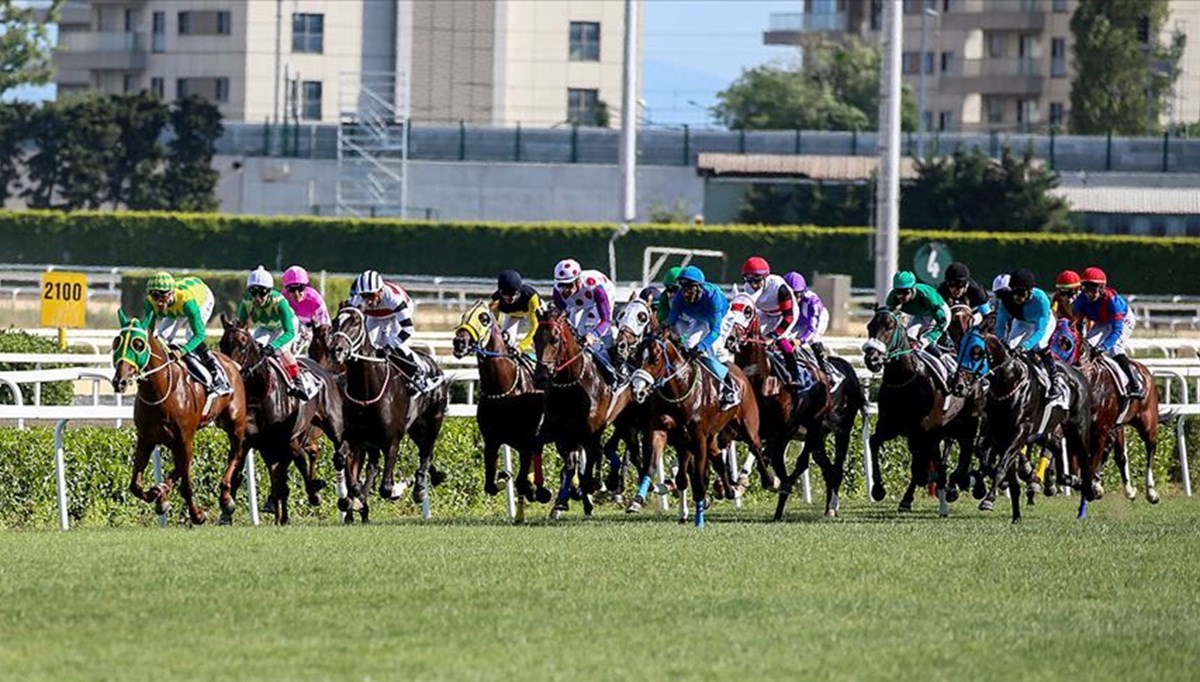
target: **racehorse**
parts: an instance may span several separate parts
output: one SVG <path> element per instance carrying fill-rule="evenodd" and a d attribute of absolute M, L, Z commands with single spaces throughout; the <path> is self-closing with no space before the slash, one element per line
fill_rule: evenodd
<path fill-rule="evenodd" d="M 767 458 L 783 481 L 776 507 L 775 520 L 782 520 L 785 506 L 798 478 L 808 468 L 810 457 L 814 457 L 821 470 L 826 489 L 826 516 L 837 517 L 839 508 L 839 494 L 856 416 L 866 410 L 866 396 L 853 367 L 845 359 L 835 356 L 828 359 L 843 378 L 834 389 L 832 377 L 825 376 L 815 362 L 803 362 L 804 370 L 812 381 L 802 388 L 780 390 L 779 364 L 784 362 L 768 349 L 774 343 L 763 337 L 752 303 L 746 310 L 748 314 L 736 314 L 729 344 L 735 355 L 735 362 L 744 371 L 757 397 L 760 420 L 760 433 Z M 803 447 L 792 474 L 788 476 L 785 455 L 789 441 L 803 438 Z M 826 437 L 832 433 L 835 439 L 835 460 L 830 462 L 826 449 Z"/>
<path fill-rule="evenodd" d="M 957 500 L 960 486 L 967 486 L 978 421 L 974 396 L 962 397 L 953 395 L 947 386 L 934 375 L 935 371 L 920 355 L 907 334 L 898 314 L 887 308 L 879 308 L 867 325 L 868 339 L 863 348 L 865 366 L 872 372 L 884 372 L 877 397 L 878 421 L 869 441 L 874 479 L 870 494 L 874 501 L 881 501 L 886 495 L 879 460 L 881 448 L 887 441 L 905 435 L 910 451 L 910 483 L 897 509 L 902 512 L 911 511 L 915 488 L 932 476 L 937 486 L 940 516 L 948 516 L 948 503 Z M 959 461 L 953 476 L 947 477 L 947 462 L 940 449 L 943 440 L 955 441 L 959 450 Z"/>
<path fill-rule="evenodd" d="M 1014 523 L 1020 520 L 1020 488 L 1017 475 L 1017 457 L 1028 445 L 1037 444 L 1056 452 L 1060 449 L 1059 433 L 1065 440 L 1068 451 L 1079 454 L 1086 453 L 1092 426 L 1088 385 L 1083 376 L 1072 367 L 1063 364 L 1057 370 L 1066 382 L 1062 401 L 1048 403 L 1042 386 L 1036 377 L 1036 364 L 1042 361 L 1032 356 L 1019 356 L 997 337 L 973 328 L 963 339 L 958 352 L 958 367 L 954 387 L 956 393 L 962 395 L 972 389 L 976 381 L 988 377 L 983 410 L 986 417 L 982 437 L 982 458 L 985 463 L 985 473 L 994 473 L 992 484 L 980 506 L 983 511 L 993 509 L 997 485 L 1001 479 L 1007 479 Z"/>
<path fill-rule="evenodd" d="M 332 361 L 347 366 L 342 388 L 346 423 L 345 437 L 350 445 L 346 462 L 347 507 L 351 511 L 358 510 L 364 521 L 368 520 L 367 498 L 374 478 L 375 465 L 381 452 L 386 456 L 379 496 L 388 500 L 398 499 L 403 491 L 395 486 L 394 474 L 400 442 L 406 433 L 418 447 L 418 462 L 412 494 L 414 503 L 423 504 L 428 500 L 429 485 L 438 486 L 445 476 L 432 465 L 433 449 L 447 411 L 449 385 L 443 380 L 434 388 L 418 396 L 411 396 L 401 368 L 383 352 L 373 348 L 366 327 L 366 315 L 361 307 L 342 303 L 333 322 L 329 349 Z M 442 372 L 428 355 L 414 351 L 438 378 Z M 362 471 L 364 460 L 369 460 L 365 478 Z"/>
<path fill-rule="evenodd" d="M 650 411 L 643 405 L 632 403 L 624 409 L 614 422 L 612 434 L 604 444 L 604 453 L 610 467 L 605 486 L 613 495 L 613 499 L 619 501 L 624 487 L 624 473 L 631 459 L 638 474 L 639 489 L 625 511 L 631 513 L 639 513 L 649 493 L 649 468 L 656 464 L 661 465 L 663 444 L 659 444 L 657 448 L 647 439 L 640 436 L 648 430 Z M 616 318 L 617 331 L 614 339 L 613 360 L 626 368 L 638 346 L 647 333 L 653 333 L 657 328 L 657 319 L 649 304 L 637 297 L 626 304 Z M 618 448 L 623 443 L 625 447 L 624 458 L 617 454 Z"/>
<path fill-rule="evenodd" d="M 538 312 L 539 326 L 533 339 L 538 363 L 534 374 L 535 384 L 545 392 L 545 408 L 539 439 L 542 444 L 553 442 L 564 462 L 559 490 L 550 518 L 558 519 L 569 507 L 569 498 L 577 494 L 582 501 L 585 515 L 590 516 L 594 508 L 592 495 L 599 487 L 594 475 L 594 469 L 601 456 L 601 440 L 604 430 L 628 403 L 628 391 L 616 397 L 604 380 L 591 353 L 583 346 L 560 310 Z M 578 487 L 574 483 L 576 476 L 579 480 Z"/>
<path fill-rule="evenodd" d="M 736 366 L 728 369 L 743 399 L 735 406 L 722 410 L 720 406 L 721 382 L 694 357 L 687 358 L 679 351 L 672 333 L 662 330 L 645 338 L 639 348 L 636 368 L 631 379 L 631 390 L 636 402 L 644 404 L 650 399 L 652 428 L 662 428 L 655 415 L 666 414 L 674 425 L 673 436 L 679 456 L 676 485 L 680 498 L 680 523 L 686 522 L 688 515 L 686 491 L 690 480 L 693 500 L 696 507 L 695 524 L 699 529 L 705 526 L 710 460 L 717 465 L 722 478 L 722 488 L 727 498 L 735 497 L 734 473 L 725 465 L 718 453 L 734 439 L 745 442 L 754 456 L 761 461 L 762 455 L 757 402 L 750 399 L 752 388 L 744 373 Z"/>
<path fill-rule="evenodd" d="M 313 328 L 306 355 L 326 369 L 339 374 L 344 373 L 345 367 L 333 362 L 330 351 L 332 332 L 331 326 L 322 326 Z"/>
<path fill-rule="evenodd" d="M 112 345 L 114 372 L 112 383 L 115 392 L 122 393 L 132 381 L 137 383 L 134 419 L 137 435 L 130 487 L 134 495 L 154 505 L 157 513 L 166 514 L 169 508 L 168 495 L 177 484 L 186 505 L 190 522 L 197 525 L 205 523 L 206 513 L 195 504 L 192 476 L 193 446 L 196 430 L 214 422 L 228 435 L 229 445 L 226 470 L 221 482 L 220 504 L 223 512 L 232 512 L 231 478 L 241 473 L 238 465 L 245 441 L 247 413 L 245 390 L 236 366 L 229 358 L 219 353 L 214 353 L 215 358 L 227 375 L 231 392 L 224 396 L 209 394 L 201 383 L 190 376 L 182 361 L 138 319 L 129 319 L 122 310 L 117 313 L 121 328 Z M 162 484 L 144 490 L 142 477 L 156 445 L 169 448 L 173 455 L 173 469 Z"/>
<path fill-rule="evenodd" d="M 469 352 L 475 354 L 478 364 L 480 392 L 476 418 L 484 443 L 485 493 L 495 496 L 499 491 L 496 475 L 499 450 L 505 443 L 519 452 L 519 469 L 516 480 L 516 490 L 528 501 L 549 502 L 552 493 L 543 485 L 542 446 L 537 437 L 543 413 L 544 393 L 534 387 L 533 371 L 516 350 L 509 348 L 487 304 L 479 302 L 465 313 L 454 331 L 452 351 L 456 358 L 465 357 Z"/>
<path fill-rule="evenodd" d="M 301 401 L 287 394 L 284 371 L 279 362 L 266 356 L 245 324 L 221 315 L 224 330 L 220 343 L 221 350 L 239 365 L 246 390 L 249 412 L 243 459 L 251 447 L 262 453 L 271 475 L 271 492 L 269 497 L 277 524 L 288 524 L 288 464 L 293 462 L 302 475 L 309 504 L 317 507 L 320 503 L 319 491 L 325 487 L 325 482 L 317 478 L 315 469 L 319 448 L 318 440 L 322 431 L 333 444 L 339 461 L 344 461 L 344 434 L 343 401 L 334 374 L 308 358 L 297 359 L 320 383 L 319 391 L 312 399 Z M 240 480 L 236 477 L 232 485 L 234 495 Z"/>
<path fill-rule="evenodd" d="M 1145 496 L 1150 503 L 1159 502 L 1153 474 L 1153 466 L 1157 445 L 1157 434 L 1160 418 L 1158 397 L 1151 372 L 1142 364 L 1130 359 L 1130 366 L 1141 375 L 1142 385 L 1146 387 L 1145 398 L 1136 399 L 1125 396 L 1123 389 L 1126 379 L 1119 367 L 1081 339 L 1076 327 L 1065 319 L 1058 322 L 1050 345 L 1059 359 L 1080 369 L 1091 389 L 1092 411 L 1092 441 L 1090 454 L 1081 461 L 1081 484 L 1090 487 L 1093 499 L 1101 497 L 1104 491 L 1100 479 L 1107 451 L 1111 448 L 1121 476 L 1126 497 L 1131 500 L 1138 496 L 1130 478 L 1125 426 L 1133 426 L 1146 450 Z M 1080 508 L 1083 512 L 1089 496 L 1085 495 Z"/>

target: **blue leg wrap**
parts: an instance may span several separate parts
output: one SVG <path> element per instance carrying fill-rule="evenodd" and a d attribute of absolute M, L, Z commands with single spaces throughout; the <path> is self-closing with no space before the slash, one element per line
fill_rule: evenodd
<path fill-rule="evenodd" d="M 647 498 L 652 482 L 650 476 L 644 476 L 640 481 L 637 494 L 643 499 Z"/>

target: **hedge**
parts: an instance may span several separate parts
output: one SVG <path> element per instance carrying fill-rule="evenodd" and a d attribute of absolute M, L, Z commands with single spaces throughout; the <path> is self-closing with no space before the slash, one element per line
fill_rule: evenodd
<path fill-rule="evenodd" d="M 0 331 L 0 352 L 9 353 L 60 353 L 56 341 L 32 335 L 20 330 L 8 329 Z M 71 381 L 42 383 L 41 405 L 70 405 L 74 397 L 74 388 Z M 0 363 L 0 371 L 19 371 L 36 369 L 33 364 Z M 34 404 L 33 384 L 20 384 L 24 405 Z M 0 395 L 0 404 L 15 404 L 14 397 L 6 388 Z M 56 369 L 64 366 L 55 364 L 43 364 L 41 369 Z"/>
<path fill-rule="evenodd" d="M 548 277 L 555 260 L 571 255 L 590 267 L 607 268 L 607 242 L 614 232 L 612 224 L 518 224 L 337 219 L 333 218 L 232 216 L 211 214 L 21 212 L 0 214 L 0 247 L 10 262 L 132 266 L 150 268 L 247 270 L 260 263 L 276 269 L 298 262 L 313 270 L 356 272 L 368 267 L 388 272 L 489 277 L 504 268 L 515 268 L 530 276 Z M 1100 265 L 1120 290 L 1148 294 L 1200 294 L 1200 279 L 1188 275 L 1200 270 L 1200 239 L 1066 234 L 976 233 L 903 230 L 900 241 L 900 264 L 909 267 L 917 248 L 933 240 L 945 243 L 957 258 L 971 264 L 980 281 L 1017 267 L 1030 267 L 1044 284 L 1060 269 Z M 725 250 L 730 260 L 723 279 L 729 280 L 744 257 L 760 253 L 780 269 L 850 274 L 857 285 L 866 286 L 873 282 L 869 228 L 658 225 L 642 224 L 616 242 L 620 277 L 639 274 L 644 247 L 657 245 Z"/>
<path fill-rule="evenodd" d="M 150 505 L 133 498 L 127 490 L 135 436 L 133 428 L 114 429 L 87 427 L 66 430 L 66 475 L 69 492 L 69 514 L 74 525 L 97 526 L 153 525 L 156 520 Z M 0 428 L 0 527 L 53 527 L 57 522 L 52 428 L 35 428 L 24 430 Z M 448 475 L 445 483 L 433 491 L 431 500 L 434 517 L 503 517 L 505 510 L 503 495 L 487 499 L 482 490 L 482 442 L 473 419 L 448 419 L 435 449 L 435 463 Z M 216 514 L 216 494 L 226 458 L 225 434 L 213 428 L 205 428 L 196 437 L 194 477 L 199 505 Z M 291 472 L 292 518 L 302 522 L 334 522 L 336 515 L 331 484 L 318 508 L 307 507 L 299 478 L 293 467 Z M 898 439 L 888 445 L 883 462 L 883 474 L 891 496 L 901 495 L 908 476 L 907 451 Z M 1155 471 L 1161 492 L 1167 493 L 1175 472 L 1174 429 L 1161 430 Z M 856 433 L 848 460 L 844 494 L 849 499 L 864 499 L 861 471 L 861 441 Z M 377 502 L 373 507 L 375 519 L 415 516 L 420 512 L 408 496 L 394 505 Z M 1144 452 L 1138 439 L 1130 437 L 1131 472 L 1141 495 Z M 1109 495 L 1103 504 L 1122 504 L 1118 473 L 1112 465 L 1106 467 L 1105 482 Z M 774 509 L 774 495 L 762 493 L 754 483 L 746 506 L 750 509 Z M 413 448 L 406 440 L 400 460 L 400 471 L 411 477 L 417 459 Z M 331 454 L 325 441 L 318 474 L 332 484 Z M 546 453 L 546 480 L 555 482 L 560 462 L 551 447 Z M 268 484 L 261 458 L 256 458 L 261 501 L 265 500 Z M 824 499 L 822 479 L 814 467 L 812 478 L 815 504 Z M 240 493 L 236 522 L 247 522 L 244 487 Z M 173 492 L 173 522 L 178 522 L 183 513 L 181 499 Z M 1200 440 L 1200 425 L 1189 424 L 1188 437 L 1194 447 Z M 548 506 L 534 505 L 530 514 L 547 514 Z M 793 511 L 805 508 L 799 497 L 793 498 Z M 957 505 L 975 505 L 968 494 Z M 147 469 L 147 485 L 153 484 L 152 471 Z"/>

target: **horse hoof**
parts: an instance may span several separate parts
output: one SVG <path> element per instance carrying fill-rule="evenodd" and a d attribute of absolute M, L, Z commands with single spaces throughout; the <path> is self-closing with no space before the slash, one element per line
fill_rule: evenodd
<path fill-rule="evenodd" d="M 313 507 L 317 507 L 321 505 L 321 499 L 320 495 L 314 492 L 308 496 L 307 501 L 309 505 Z"/>
<path fill-rule="evenodd" d="M 324 489 L 328 486 L 327 482 L 322 479 L 314 479 L 309 487 L 310 494 L 315 494 L 320 491 Z"/>
<path fill-rule="evenodd" d="M 490 497 L 497 495 L 500 491 L 499 486 L 493 482 L 485 483 L 484 490 L 486 495 Z"/>
<path fill-rule="evenodd" d="M 557 521 L 561 519 L 564 510 L 557 507 L 554 507 L 549 514 L 549 519 L 553 521 Z"/>
<path fill-rule="evenodd" d="M 875 502 L 883 501 L 886 495 L 885 489 L 883 483 L 874 483 L 871 489 L 871 499 Z"/>
<path fill-rule="evenodd" d="M 1131 485 L 1126 485 L 1124 488 L 1124 493 L 1128 500 L 1135 500 L 1137 497 L 1137 491 L 1135 487 Z"/>
<path fill-rule="evenodd" d="M 1013 518 L 1011 523 L 1015 525 L 1019 525 L 1021 523 L 1022 519 L 1021 517 L 1015 517 L 1017 518 Z"/>
<path fill-rule="evenodd" d="M 552 498 L 552 493 L 548 488 L 540 487 L 536 490 L 535 497 L 537 502 L 543 504 L 549 503 Z"/>
<path fill-rule="evenodd" d="M 432 487 L 436 487 L 442 484 L 446 479 L 446 474 L 442 471 L 435 468 L 431 465 L 428 473 L 429 475 L 429 482 Z"/>
<path fill-rule="evenodd" d="M 640 500 L 635 498 L 624 511 L 628 514 L 640 514 L 642 510 L 642 504 Z"/>
<path fill-rule="evenodd" d="M 349 510 L 355 512 L 365 512 L 366 507 L 360 498 L 352 498 L 349 503 Z"/>
<path fill-rule="evenodd" d="M 1160 496 L 1156 489 L 1150 488 L 1146 490 L 1146 500 L 1152 504 L 1158 504 L 1160 500 Z"/>
<path fill-rule="evenodd" d="M 205 524 L 206 520 L 206 515 L 202 510 L 198 510 L 195 514 L 190 514 L 189 519 L 190 523 L 195 526 L 200 526 Z"/>
<path fill-rule="evenodd" d="M 982 511 L 989 511 L 989 512 L 994 510 L 995 500 L 985 499 L 980 502 L 978 509 Z"/>
<path fill-rule="evenodd" d="M 948 518 L 950 514 L 948 510 L 945 510 L 939 509 L 938 513 L 938 517 L 941 518 Z"/>
<path fill-rule="evenodd" d="M 338 511 L 344 513 L 350 510 L 350 502 L 348 498 L 339 498 L 336 503 Z"/>
<path fill-rule="evenodd" d="M 623 494 L 619 493 L 614 493 L 616 494 L 611 495 L 610 500 L 613 504 L 618 505 L 623 505 L 624 501 Z"/>
<path fill-rule="evenodd" d="M 912 511 L 912 503 L 908 501 L 902 501 L 898 504 L 898 512 L 903 513 L 907 513 Z"/>
<path fill-rule="evenodd" d="M 1048 497 L 1052 497 L 1056 495 L 1058 491 L 1058 485 L 1053 482 L 1048 482 L 1044 488 L 1043 494 Z"/>
<path fill-rule="evenodd" d="M 1098 483 L 1094 483 L 1092 487 L 1092 500 L 1098 500 L 1102 499 L 1105 493 L 1104 487 Z"/>
<path fill-rule="evenodd" d="M 960 488 L 954 483 L 948 485 L 945 491 L 945 498 L 948 503 L 954 503 L 960 498 Z"/>
<path fill-rule="evenodd" d="M 1029 506 L 1034 506 L 1036 502 L 1036 492 L 1032 489 L 1027 489 L 1026 494 L 1026 501 Z"/>
<path fill-rule="evenodd" d="M 826 509 L 825 514 L 824 514 L 826 518 L 837 518 L 839 514 L 837 509 Z"/>
<path fill-rule="evenodd" d="M 218 523 L 219 526 L 229 526 L 233 525 L 233 520 L 232 515 L 226 512 L 222 511 L 219 516 Z"/>
<path fill-rule="evenodd" d="M 261 510 L 264 514 L 273 515 L 276 510 L 276 506 L 275 501 L 269 498 L 262 506 Z"/>

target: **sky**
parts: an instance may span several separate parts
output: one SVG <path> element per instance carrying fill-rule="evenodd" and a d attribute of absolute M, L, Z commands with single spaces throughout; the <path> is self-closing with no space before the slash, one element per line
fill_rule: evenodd
<path fill-rule="evenodd" d="M 795 53 L 792 48 L 763 45 L 762 38 L 772 12 L 800 12 L 804 0 L 644 0 L 643 87 L 644 111 L 650 125 L 656 127 L 678 127 L 685 124 L 695 127 L 716 127 L 707 110 L 716 103 L 716 93 L 728 86 L 746 68 L 773 61 L 791 59 Z M 53 85 L 36 88 L 21 88 L 5 94 L 5 99 L 41 100 L 54 97 Z"/>

